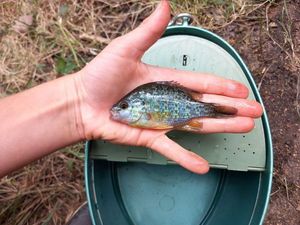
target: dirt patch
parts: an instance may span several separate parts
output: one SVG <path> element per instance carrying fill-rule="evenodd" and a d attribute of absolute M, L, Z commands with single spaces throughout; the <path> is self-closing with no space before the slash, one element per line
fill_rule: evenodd
<path fill-rule="evenodd" d="M 300 116 L 297 111 L 297 107 L 299 107 L 299 99 L 297 99 L 297 91 L 299 94 L 299 85 L 298 81 L 300 74 L 298 57 L 300 41 L 300 16 L 299 12 L 300 4 L 296 2 L 283 2 L 275 5 L 268 5 L 257 11 L 247 19 L 242 21 L 233 23 L 219 33 L 232 43 L 238 50 L 250 68 L 261 93 L 269 119 L 271 128 L 274 147 L 274 170 L 272 194 L 268 214 L 265 223 L 270 225 L 289 224 L 293 225 L 300 224 L 300 143 Z M 251 20 L 250 17 L 262 19 Z"/>

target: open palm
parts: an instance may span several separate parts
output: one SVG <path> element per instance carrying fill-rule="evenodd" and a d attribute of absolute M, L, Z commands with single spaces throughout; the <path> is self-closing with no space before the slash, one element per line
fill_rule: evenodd
<path fill-rule="evenodd" d="M 231 80 L 227 80 L 211 75 L 188 72 L 156 67 L 144 64 L 140 60 L 145 51 L 162 35 L 170 19 L 170 9 L 167 1 L 162 1 L 154 13 L 148 18 L 136 29 L 124 36 L 117 38 L 109 45 L 92 61 L 82 70 L 76 78 L 75 83 L 81 100 L 79 104 L 84 137 L 87 139 L 100 139 L 108 140 L 115 143 L 144 146 L 148 147 L 162 154 L 186 168 L 197 173 L 204 173 L 208 171 L 208 163 L 199 156 L 183 148 L 168 138 L 165 134 L 168 131 L 156 130 L 151 130 L 135 128 L 116 122 L 110 119 L 110 109 L 117 101 L 134 88 L 142 84 L 154 81 L 163 80 L 173 80 L 177 81 L 183 85 L 202 94 L 198 96 L 202 101 L 218 103 L 225 105 L 232 106 L 238 109 L 237 116 L 231 118 L 221 119 L 199 119 L 204 124 L 199 133 L 228 132 L 249 132 L 254 126 L 253 118 L 261 116 L 262 110 L 260 105 L 253 101 L 249 101 L 245 99 L 248 95 L 248 89 L 243 85 Z"/>

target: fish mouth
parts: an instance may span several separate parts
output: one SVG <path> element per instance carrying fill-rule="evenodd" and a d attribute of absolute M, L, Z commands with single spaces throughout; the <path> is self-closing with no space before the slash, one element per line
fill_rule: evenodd
<path fill-rule="evenodd" d="M 119 120 L 120 118 L 119 119 L 119 114 L 117 110 L 113 108 L 110 110 L 111 116 L 110 117 L 115 120 Z"/>

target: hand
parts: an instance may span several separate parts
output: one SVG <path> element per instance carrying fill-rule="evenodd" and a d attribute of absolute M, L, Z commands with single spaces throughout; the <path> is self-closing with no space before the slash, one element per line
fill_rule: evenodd
<path fill-rule="evenodd" d="M 191 171 L 202 174 L 207 172 L 209 168 L 208 163 L 201 157 L 183 148 L 168 138 L 165 134 L 168 131 L 156 130 L 150 130 L 135 128 L 110 120 L 110 110 L 113 104 L 130 91 L 141 84 L 161 80 L 165 81 L 170 80 L 174 80 L 187 87 L 195 91 L 202 93 L 201 98 L 202 101 L 217 103 L 224 105 L 232 106 L 238 109 L 237 116 L 229 118 L 217 119 L 201 119 L 203 126 L 199 133 L 209 133 L 228 132 L 232 133 L 247 132 L 254 128 L 254 123 L 253 118 L 261 116 L 262 112 L 262 108 L 257 102 L 246 100 L 248 93 L 247 87 L 235 81 L 225 79 L 211 75 L 195 73 L 151 66 L 141 62 L 141 58 L 145 51 L 159 39 L 163 33 L 170 19 L 170 9 L 167 1 L 161 1 L 154 13 L 148 18 L 137 28 L 131 32 L 114 40 L 93 60 L 75 76 L 75 84 L 80 100 L 78 106 L 79 116 L 82 126 L 79 126 L 79 131 L 85 139 L 103 139 L 116 143 L 149 147 Z"/>

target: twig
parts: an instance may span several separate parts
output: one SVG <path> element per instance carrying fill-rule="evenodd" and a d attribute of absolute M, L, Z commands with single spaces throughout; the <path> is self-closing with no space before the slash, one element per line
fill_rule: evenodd
<path fill-rule="evenodd" d="M 258 85 L 258 90 L 260 90 L 261 86 L 266 75 L 268 71 L 271 67 L 272 65 L 273 67 L 273 63 L 271 64 L 263 71 L 262 70 L 263 74 L 263 75 Z"/>
<path fill-rule="evenodd" d="M 297 87 L 296 102 L 296 108 L 299 118 L 300 116 L 300 75 L 298 72 L 297 79 Z"/>
<path fill-rule="evenodd" d="M 289 201 L 290 200 L 289 197 L 289 192 L 286 176 L 284 179 L 284 184 L 286 192 L 287 200 Z"/>
<path fill-rule="evenodd" d="M 85 33 L 83 33 L 79 35 L 79 38 L 82 39 L 96 41 L 102 44 L 108 44 L 112 41 L 111 40 L 106 38 L 94 35 L 90 35 Z"/>
<path fill-rule="evenodd" d="M 272 196 L 276 194 L 280 191 L 280 188 L 278 188 L 278 189 L 270 194 Z"/>

